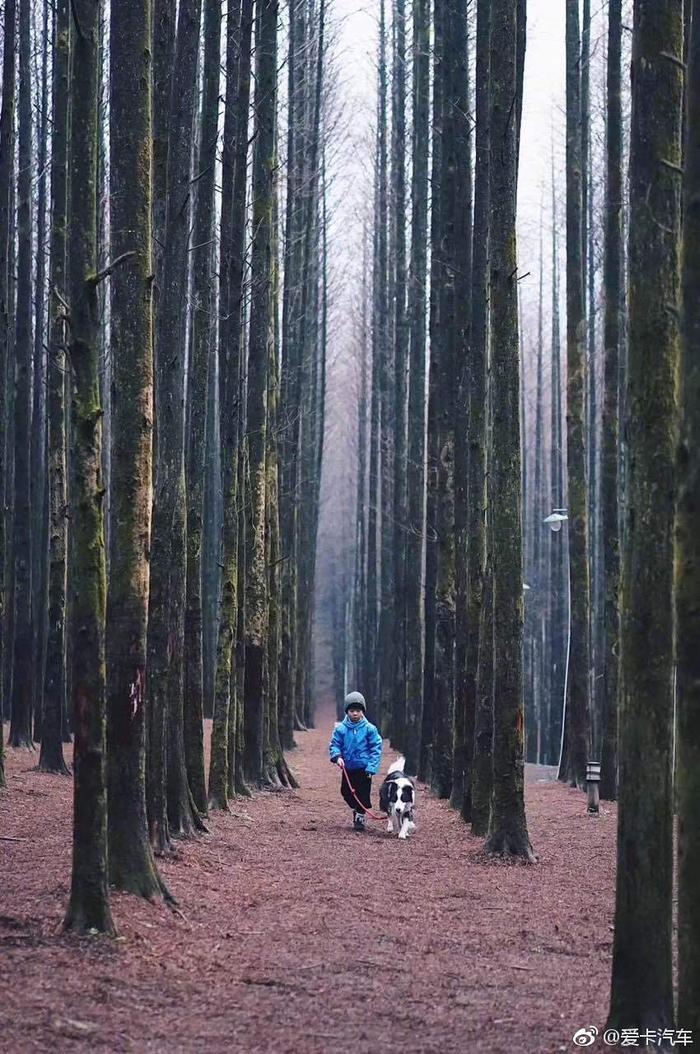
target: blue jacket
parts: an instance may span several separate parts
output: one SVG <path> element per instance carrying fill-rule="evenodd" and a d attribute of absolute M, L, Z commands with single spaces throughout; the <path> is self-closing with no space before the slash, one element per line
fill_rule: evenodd
<path fill-rule="evenodd" d="M 364 717 L 354 724 L 346 714 L 345 720 L 334 728 L 329 748 L 331 762 L 335 762 L 338 757 L 342 757 L 348 769 L 363 769 L 372 776 L 379 770 L 383 743 L 377 728 Z"/>

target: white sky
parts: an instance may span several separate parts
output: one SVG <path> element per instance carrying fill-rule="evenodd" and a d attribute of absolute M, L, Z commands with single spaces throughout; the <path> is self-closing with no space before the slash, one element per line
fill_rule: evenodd
<path fill-rule="evenodd" d="M 342 153 L 342 163 L 338 164 L 333 194 L 334 210 L 337 220 L 336 238 L 340 235 L 336 263 L 351 245 L 350 263 L 359 263 L 357 248 L 361 240 L 362 217 L 371 206 L 371 155 L 376 108 L 376 58 L 379 0 L 331 0 L 332 19 L 337 26 L 335 54 L 340 83 L 339 94 L 351 143 Z M 565 64 L 564 38 L 565 0 L 529 0 L 519 195 L 519 235 L 521 270 L 535 272 L 542 186 L 549 197 L 552 137 L 558 159 L 563 157 L 563 111 Z M 407 17 L 411 17 L 411 3 L 406 3 Z M 410 128 L 410 97 L 407 118 Z M 342 325 L 342 308 L 337 321 Z"/>

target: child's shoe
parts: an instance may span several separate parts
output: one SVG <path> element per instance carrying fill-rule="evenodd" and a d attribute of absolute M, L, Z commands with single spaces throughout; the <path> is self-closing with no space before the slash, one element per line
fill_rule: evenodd
<path fill-rule="evenodd" d="M 354 829 L 358 831 L 363 831 L 366 829 L 365 824 L 365 815 L 358 812 L 354 813 L 353 825 Z"/>

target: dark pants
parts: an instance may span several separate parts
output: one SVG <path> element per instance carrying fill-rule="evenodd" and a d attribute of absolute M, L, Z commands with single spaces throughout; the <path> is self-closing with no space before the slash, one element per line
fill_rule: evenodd
<path fill-rule="evenodd" d="M 366 809 L 371 809 L 371 775 L 367 774 L 364 769 L 345 769 L 358 800 L 363 804 L 358 803 L 352 792 L 345 776 L 341 774 L 341 793 L 348 806 L 357 812 L 364 813 Z"/>

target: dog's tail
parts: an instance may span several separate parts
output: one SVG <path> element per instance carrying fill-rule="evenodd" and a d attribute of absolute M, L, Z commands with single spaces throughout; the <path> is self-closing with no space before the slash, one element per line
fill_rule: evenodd
<path fill-rule="evenodd" d="M 387 775 L 388 775 L 394 772 L 403 772 L 405 765 L 405 757 L 401 756 L 389 766 Z"/>

